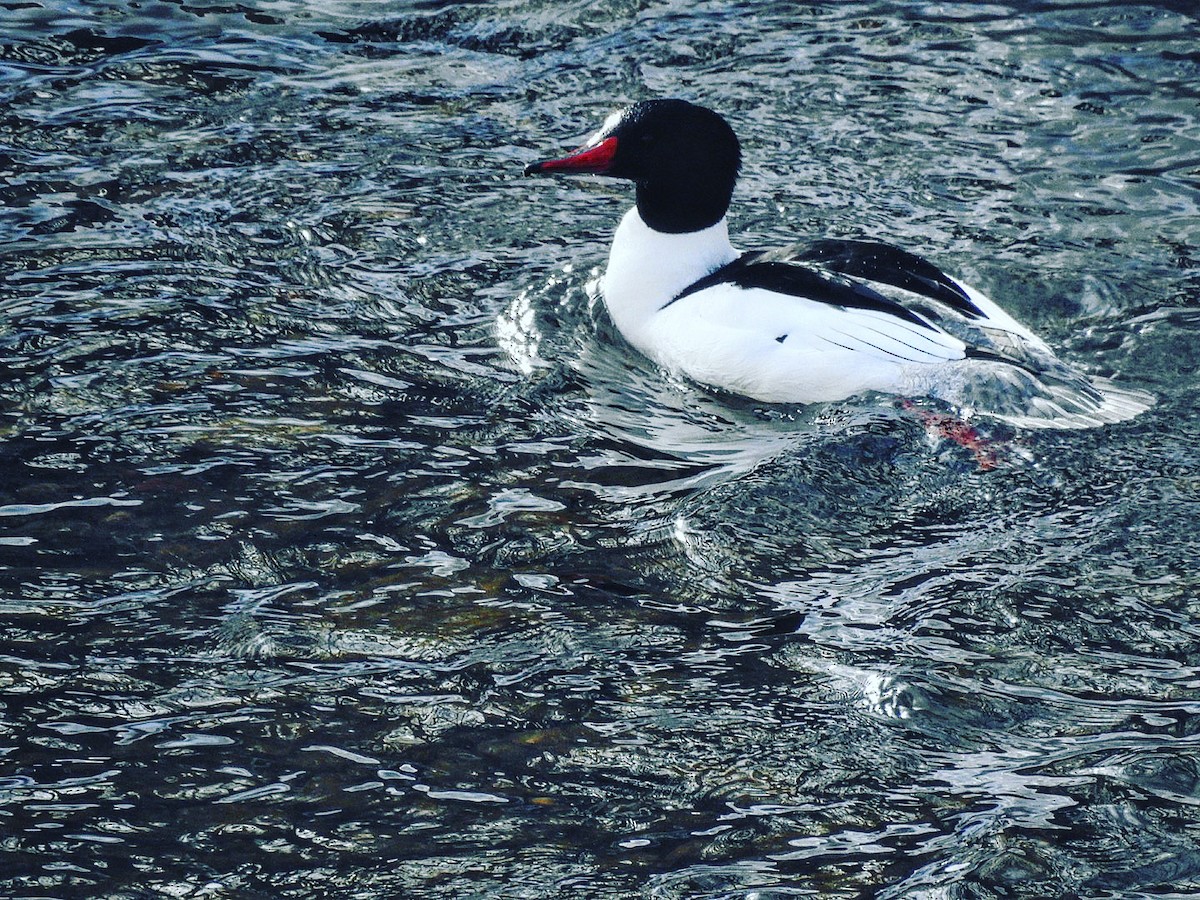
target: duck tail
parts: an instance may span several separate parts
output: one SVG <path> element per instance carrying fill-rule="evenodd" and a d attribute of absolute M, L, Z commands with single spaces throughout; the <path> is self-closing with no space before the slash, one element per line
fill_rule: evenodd
<path fill-rule="evenodd" d="M 1148 392 L 1119 386 L 1104 378 L 1092 377 L 1087 379 L 1085 389 L 1081 390 L 1079 384 L 1059 383 L 1046 384 L 1042 394 L 1031 399 L 1023 413 L 1002 415 L 1006 421 L 1023 428 L 1055 429 L 1083 429 L 1099 427 L 1130 420 L 1155 406 L 1156 398 Z"/>

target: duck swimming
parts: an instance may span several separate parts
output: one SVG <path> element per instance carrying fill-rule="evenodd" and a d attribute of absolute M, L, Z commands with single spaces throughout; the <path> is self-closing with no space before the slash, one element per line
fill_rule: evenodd
<path fill-rule="evenodd" d="M 976 289 L 963 284 L 923 258 L 885 243 L 866 240 L 824 239 L 766 251 L 738 252 L 729 241 L 727 216 L 741 164 L 741 147 L 730 125 L 716 112 L 681 99 L 642 100 L 612 114 L 582 148 L 567 156 L 530 164 L 524 174 L 592 174 L 629 180 L 635 184 L 636 202 L 617 226 L 601 285 L 604 301 L 615 326 L 634 348 L 656 363 L 704 385 L 765 402 L 802 404 L 843 400 L 867 392 L 940 399 L 966 412 L 990 413 L 1029 427 L 1087 427 L 1129 419 L 1152 405 L 1153 397 L 1088 376 L 1059 359 L 1047 344 Z"/>

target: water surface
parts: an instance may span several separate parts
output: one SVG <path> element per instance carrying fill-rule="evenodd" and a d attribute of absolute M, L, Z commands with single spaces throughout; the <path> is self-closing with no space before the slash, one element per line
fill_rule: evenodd
<path fill-rule="evenodd" d="M 0 885 L 11 896 L 647 897 L 651 898 L 1189 896 L 1200 890 L 1199 410 L 1200 252 L 1200 21 L 1191 3 L 581 2 L 248 4 L 32 0 L 0 6 Z M 885 397 L 805 409 L 734 402 L 657 371 L 624 346 L 595 299 L 594 281 L 629 192 L 614 182 L 522 180 L 524 163 L 575 146 L 616 104 L 670 94 L 721 109 L 742 135 L 747 160 L 731 226 L 743 248 L 819 236 L 880 237 L 925 254 L 988 292 L 1081 366 L 1160 398 L 1138 421 L 1096 431 L 1024 433 L 982 421 L 1002 453 L 993 470 Z"/>

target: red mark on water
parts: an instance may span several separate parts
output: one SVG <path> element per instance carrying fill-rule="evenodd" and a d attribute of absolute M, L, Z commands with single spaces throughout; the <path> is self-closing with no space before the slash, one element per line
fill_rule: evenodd
<path fill-rule="evenodd" d="M 997 468 L 1000 462 L 1000 449 L 996 442 L 982 434 L 975 427 L 952 415 L 934 412 L 920 408 L 912 400 L 903 400 L 902 407 L 916 416 L 932 435 L 955 443 L 972 453 L 981 470 L 988 471 Z"/>

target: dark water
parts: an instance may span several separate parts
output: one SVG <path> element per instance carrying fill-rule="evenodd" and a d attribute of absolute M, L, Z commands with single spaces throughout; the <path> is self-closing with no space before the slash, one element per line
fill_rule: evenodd
<path fill-rule="evenodd" d="M 1200 893 L 1200 402 L 1200 22 L 1194 3 L 648 2 L 260 3 L 4 0 L 0 27 L 0 894 L 17 897 L 791 898 L 1178 897 Z M 1098 431 L 1021 433 L 989 425 L 1004 454 L 992 471 L 886 399 L 801 410 L 737 404 L 661 374 L 620 344 L 590 289 L 628 195 L 618 184 L 522 180 L 523 163 L 575 144 L 618 102 L 666 93 L 720 108 L 742 133 L 748 161 L 732 226 L 742 247 L 824 235 L 878 235 L 924 253 L 978 284 L 1082 366 L 1158 395 L 1159 406 L 1135 422 Z"/>

